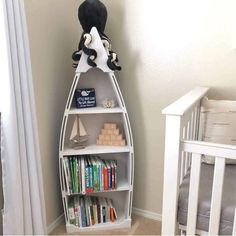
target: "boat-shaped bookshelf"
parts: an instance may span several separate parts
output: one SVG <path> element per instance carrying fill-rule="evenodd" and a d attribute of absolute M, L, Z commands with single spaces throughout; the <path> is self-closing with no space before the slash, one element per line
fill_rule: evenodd
<path fill-rule="evenodd" d="M 91 67 L 87 64 L 87 56 L 83 53 L 79 62 L 67 101 L 63 118 L 62 123 L 59 147 L 59 158 L 60 178 L 62 195 L 65 217 L 67 233 L 81 232 L 95 230 L 126 228 L 131 226 L 131 220 L 133 189 L 134 163 L 133 142 L 130 124 L 127 112 L 123 98 L 114 73 L 107 65 L 108 56 L 96 28 L 92 28 L 90 33 L 93 40 L 89 47 L 96 50 L 98 55 L 95 61 L 97 65 L 96 69 Z M 72 193 L 68 192 L 70 176 L 69 171 L 71 167 L 66 165 L 66 160 L 76 158 L 77 163 L 81 163 L 79 159 L 88 157 L 93 159 L 94 155 L 101 163 L 116 163 L 117 172 L 116 181 L 116 185 L 113 189 L 88 192 L 78 193 Z M 76 225 L 72 224 L 70 220 L 70 215 L 69 202 L 74 197 L 81 196 L 94 196 L 100 198 L 105 198 L 112 202 L 116 212 L 114 221 L 104 223 L 100 222 L 84 227 L 80 223 Z M 91 88 L 95 89 L 96 95 L 96 106 L 89 108 L 77 108 L 75 102 L 75 92 L 79 89 L 86 89 Z M 116 106 L 111 108 L 104 108 L 103 101 L 108 98 L 115 101 Z M 105 139 L 110 138 L 109 145 L 97 145 L 102 142 L 103 138 Z M 100 183 L 102 187 L 105 182 L 103 174 L 106 172 L 101 171 L 101 178 Z M 108 136 L 106 132 L 113 135 Z M 106 139 L 103 144 L 108 143 Z M 107 126 L 107 130 L 103 127 Z M 81 180 L 83 179 L 80 174 Z"/>

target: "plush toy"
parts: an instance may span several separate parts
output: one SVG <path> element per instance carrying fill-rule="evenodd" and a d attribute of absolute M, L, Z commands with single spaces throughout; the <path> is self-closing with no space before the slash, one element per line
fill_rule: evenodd
<path fill-rule="evenodd" d="M 108 55 L 108 59 L 107 63 L 108 67 L 112 70 L 121 70 L 121 68 L 118 64 L 118 58 L 116 54 L 111 50 L 111 46 L 110 39 L 106 36 L 104 32 L 107 19 L 107 10 L 104 4 L 98 0 L 86 0 L 79 6 L 78 13 L 78 17 L 81 25 L 83 29 L 83 32 L 78 46 L 78 50 L 72 54 L 72 59 L 76 62 L 72 65 L 76 68 L 81 57 L 82 51 L 88 56 L 87 62 L 91 67 L 96 67 L 95 59 L 97 58 L 97 52 L 93 49 L 89 48 L 89 44 L 92 42 L 92 37 L 89 33 L 92 27 L 96 27 L 98 31 L 102 41 L 105 49 Z"/>

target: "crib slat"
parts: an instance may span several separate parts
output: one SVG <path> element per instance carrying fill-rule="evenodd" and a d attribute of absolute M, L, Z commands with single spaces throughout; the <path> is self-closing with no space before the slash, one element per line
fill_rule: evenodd
<path fill-rule="evenodd" d="M 234 220 L 233 231 L 232 235 L 235 236 L 236 236 L 236 206 L 235 209 Z"/>
<path fill-rule="evenodd" d="M 199 184 L 200 180 L 201 162 L 201 156 L 202 155 L 193 153 L 192 156 L 191 172 L 190 179 L 189 199 L 188 206 L 187 226 L 187 235 L 195 235 L 196 228 L 197 214 L 198 200 Z"/>
<path fill-rule="evenodd" d="M 184 169 L 184 175 L 186 174 L 188 167 L 188 161 L 190 157 L 190 153 L 189 152 L 185 152 L 185 156 Z M 190 131 L 191 125 L 190 120 L 187 124 L 186 135 L 186 139 L 189 140 L 190 140 L 190 135 L 191 129 Z"/>
<path fill-rule="evenodd" d="M 225 158 L 216 157 L 215 160 L 214 176 L 213 181 L 213 186 L 211 204 L 210 218 L 209 231 L 209 235 L 218 235 L 220 220 L 221 208 L 221 204 L 223 188 L 224 175 L 225 167 Z"/>

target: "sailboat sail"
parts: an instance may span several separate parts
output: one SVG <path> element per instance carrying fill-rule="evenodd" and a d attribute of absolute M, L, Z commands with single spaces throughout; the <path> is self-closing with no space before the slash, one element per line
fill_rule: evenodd
<path fill-rule="evenodd" d="M 88 140 L 88 135 L 83 124 L 81 120 L 78 116 L 75 116 L 75 117 L 71 133 L 70 138 L 70 146 L 75 149 L 78 149 L 85 148 L 86 145 L 85 145 Z"/>

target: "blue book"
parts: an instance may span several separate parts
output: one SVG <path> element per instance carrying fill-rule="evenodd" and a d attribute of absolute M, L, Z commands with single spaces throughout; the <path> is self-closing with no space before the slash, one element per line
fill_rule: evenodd
<path fill-rule="evenodd" d="M 112 171 L 111 166 L 109 162 L 110 161 L 107 161 L 108 173 L 108 188 L 109 190 L 112 189 Z"/>
<path fill-rule="evenodd" d="M 89 170 L 89 191 L 92 192 L 93 192 L 94 187 L 93 186 L 93 168 L 90 157 L 88 158 Z"/>
<path fill-rule="evenodd" d="M 80 211 L 82 222 L 81 223 L 82 227 L 86 227 L 87 225 L 86 219 L 85 206 L 84 199 L 82 196 L 80 199 L 80 209 L 81 213 Z"/>

